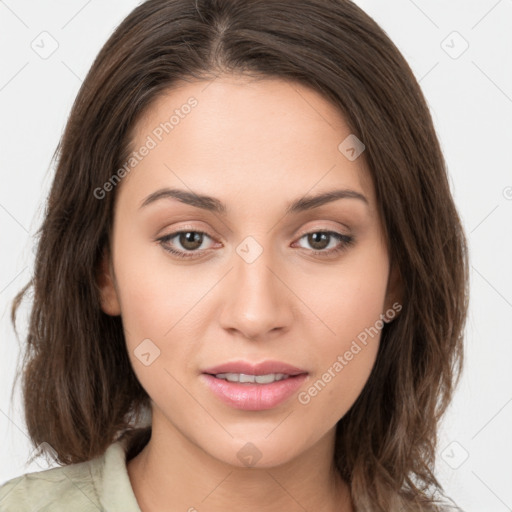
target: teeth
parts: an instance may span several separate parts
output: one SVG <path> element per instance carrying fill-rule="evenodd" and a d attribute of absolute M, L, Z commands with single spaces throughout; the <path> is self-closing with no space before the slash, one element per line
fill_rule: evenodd
<path fill-rule="evenodd" d="M 222 373 L 220 374 L 216 374 L 215 377 L 233 382 L 248 383 L 253 383 L 266 384 L 285 379 L 290 376 L 282 373 L 261 375 L 255 376 L 255 375 L 232 373 Z"/>

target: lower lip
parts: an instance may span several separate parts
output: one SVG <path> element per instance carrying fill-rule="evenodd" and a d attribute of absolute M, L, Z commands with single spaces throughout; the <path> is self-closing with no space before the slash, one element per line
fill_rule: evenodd
<path fill-rule="evenodd" d="M 226 380 L 217 378 L 212 375 L 206 374 L 202 374 L 211 391 L 222 401 L 226 404 L 237 409 L 256 411 L 274 408 L 282 403 L 297 391 L 307 378 L 307 374 L 302 374 L 290 377 L 286 379 L 267 384 L 259 384 L 230 382 Z"/>

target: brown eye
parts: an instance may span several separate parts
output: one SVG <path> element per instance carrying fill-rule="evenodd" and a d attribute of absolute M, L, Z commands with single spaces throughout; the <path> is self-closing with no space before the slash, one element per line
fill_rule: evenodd
<path fill-rule="evenodd" d="M 349 245 L 353 244 L 354 240 L 353 236 L 346 235 L 332 231 L 317 231 L 308 233 L 302 236 L 299 240 L 305 239 L 307 243 L 310 247 L 313 254 L 321 256 L 330 256 L 338 253 L 348 248 Z M 309 247 L 299 246 L 306 249 Z"/>
<path fill-rule="evenodd" d="M 197 249 L 201 246 L 203 239 L 203 234 L 198 232 L 194 232 L 188 231 L 190 232 L 183 232 L 179 233 L 178 238 L 179 242 L 184 249 L 189 250 L 193 250 Z"/>
<path fill-rule="evenodd" d="M 312 248 L 316 250 L 322 250 L 326 248 L 329 244 L 331 236 L 324 232 L 314 232 L 316 233 L 311 233 L 307 235 L 307 239 Z"/>
<path fill-rule="evenodd" d="M 208 248 L 201 248 L 205 239 L 205 237 L 211 239 L 209 235 L 200 231 L 177 231 L 158 239 L 158 241 L 166 251 L 176 256 L 184 258 L 191 258 L 201 256 Z"/>

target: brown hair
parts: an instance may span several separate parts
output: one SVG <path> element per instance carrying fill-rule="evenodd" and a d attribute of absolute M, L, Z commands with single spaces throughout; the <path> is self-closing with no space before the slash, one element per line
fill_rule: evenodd
<path fill-rule="evenodd" d="M 466 241 L 447 181 L 446 167 L 424 96 L 408 64 L 382 29 L 354 3 L 344 0 L 150 0 L 140 5 L 121 23 L 99 53 L 80 90 L 54 158 L 58 162 L 42 225 L 33 278 L 13 300 L 12 321 L 27 289 L 33 285 L 34 294 L 23 364 L 23 396 L 28 431 L 35 446 L 46 441 L 58 453 L 58 463 L 67 464 L 88 460 L 103 453 L 109 444 L 131 429 L 140 412 L 149 406 L 149 397 L 136 378 L 129 361 L 120 317 L 107 316 L 100 307 L 97 271 L 104 249 L 109 247 L 115 191 L 98 200 L 93 191 L 109 181 L 130 154 L 131 134 L 136 121 L 154 100 L 180 80 L 193 78 L 207 80 L 225 72 L 291 80 L 311 87 L 339 108 L 352 132 L 367 146 L 364 155 L 371 173 L 393 264 L 399 269 L 403 290 L 401 315 L 383 328 L 376 364 L 363 391 L 351 409 L 337 424 L 335 464 L 350 486 L 357 511 L 438 510 L 434 494 L 443 491 L 434 474 L 438 423 L 448 404 L 460 374 L 468 297 L 468 269 Z"/>

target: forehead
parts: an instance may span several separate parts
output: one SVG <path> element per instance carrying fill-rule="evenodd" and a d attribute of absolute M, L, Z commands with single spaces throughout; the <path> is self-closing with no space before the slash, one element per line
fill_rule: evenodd
<path fill-rule="evenodd" d="M 373 189 L 363 155 L 351 162 L 338 147 L 352 132 L 338 109 L 320 94 L 304 85 L 279 79 L 253 79 L 246 77 L 223 76 L 212 81 L 180 82 L 157 98 L 143 114 L 134 127 L 131 140 L 131 150 L 137 151 L 146 145 L 152 147 L 123 181 L 122 185 L 129 187 L 132 198 L 152 192 L 155 188 L 176 184 L 216 196 L 222 196 L 222 190 L 253 196 L 259 191 L 268 199 L 287 195 L 291 197 L 334 187 L 344 186 L 361 191 L 372 201 Z"/>

